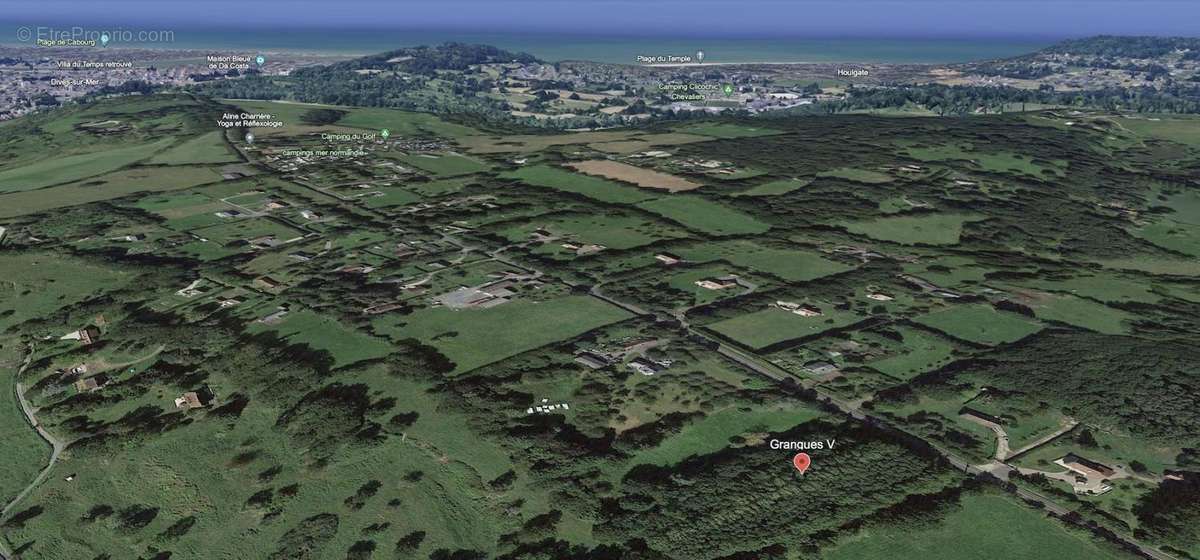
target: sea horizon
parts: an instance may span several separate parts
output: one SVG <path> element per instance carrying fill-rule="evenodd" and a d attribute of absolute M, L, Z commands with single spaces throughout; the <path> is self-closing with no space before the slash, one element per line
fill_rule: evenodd
<path fill-rule="evenodd" d="M 779 36 L 670 36 L 633 34 L 494 32 L 489 31 L 326 28 L 279 31 L 263 28 L 187 28 L 163 26 L 174 35 L 170 41 L 136 43 L 111 43 L 110 48 L 137 48 L 195 50 L 243 50 L 261 53 L 297 53 L 342 56 L 368 55 L 407 47 L 455 42 L 485 44 L 517 52 L 525 52 L 550 62 L 575 60 L 637 65 L 637 55 L 690 55 L 704 50 L 706 63 L 752 63 L 757 62 L 939 64 L 1005 58 L 1035 51 L 1067 37 L 927 37 Z M 0 45 L 8 47 L 29 46 L 33 43 L 19 40 L 22 29 L 36 29 L 40 24 L 0 21 Z M 159 31 L 154 25 L 120 27 L 100 25 L 60 24 L 43 25 L 59 32 L 77 27 L 89 30 Z"/>

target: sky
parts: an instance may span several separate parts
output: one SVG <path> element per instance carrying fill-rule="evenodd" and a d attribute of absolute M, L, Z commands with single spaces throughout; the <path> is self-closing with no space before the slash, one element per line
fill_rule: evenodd
<path fill-rule="evenodd" d="M 2 20 L 24 24 L 120 25 L 126 27 L 320 29 L 384 29 L 562 33 L 601 35 L 641 35 L 735 37 L 943 37 L 948 38 L 997 37 L 1075 37 L 1097 34 L 1200 35 L 1200 0 L 637 0 L 103 0 L 2 0 Z"/>

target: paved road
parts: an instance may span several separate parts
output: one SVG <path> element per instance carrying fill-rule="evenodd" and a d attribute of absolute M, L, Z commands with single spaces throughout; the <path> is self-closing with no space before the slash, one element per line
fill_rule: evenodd
<path fill-rule="evenodd" d="M 22 500 L 39 485 L 43 482 L 55 465 L 61 453 L 66 446 L 66 442 L 58 439 L 44 429 L 38 422 L 31 406 L 25 397 L 22 385 L 17 382 L 15 390 L 19 401 L 27 420 L 40 436 L 52 446 L 52 451 L 47 465 L 32 482 L 0 511 L 0 518 L 4 517 L 11 513 Z"/>
<path fill-rule="evenodd" d="M 893 425 L 888 420 L 870 413 L 863 409 L 856 403 L 849 403 L 813 385 L 810 389 L 814 390 L 822 401 L 830 403 L 852 418 L 869 423 L 886 430 L 911 436 L 906 431 Z M 969 462 L 942 448 L 925 441 L 955 468 L 971 476 L 976 476 L 986 472 L 994 475 L 1001 480 L 1007 480 L 1007 475 L 1016 469 L 1002 463 L 993 463 L 983 467 L 973 465 Z M 753 371 L 777 382 L 782 382 L 787 376 L 763 364 L 757 359 L 735 348 L 722 344 L 718 348 L 718 352 Z M 1046 511 L 1060 517 L 1068 514 L 1074 510 L 1054 502 L 1051 498 L 1029 489 L 1017 486 L 1014 491 L 1017 496 L 1030 501 L 1040 502 Z M 1114 533 L 1126 543 L 1134 547 L 1144 555 L 1155 560 L 1179 560 L 1178 558 L 1141 543 L 1129 535 Z M 693 330 L 693 334 L 706 335 Z"/>
<path fill-rule="evenodd" d="M 998 461 L 1005 461 L 1010 455 L 1010 448 L 1008 435 L 1002 426 L 994 422 L 979 417 L 972 414 L 961 414 L 960 417 L 965 420 L 991 429 L 995 434 L 997 438 L 997 443 L 994 458 Z"/>
<path fill-rule="evenodd" d="M 911 436 L 885 419 L 869 413 L 861 407 L 861 401 L 850 403 L 826 392 L 810 380 L 804 380 L 801 384 L 817 393 L 819 399 L 832 404 L 845 414 L 857 420 L 867 422 L 883 429 Z M 714 340 L 718 345 L 718 353 L 778 383 L 783 383 L 785 379 L 794 379 L 774 366 L 764 365 L 757 357 Z M 999 463 L 994 463 L 981 468 L 931 443 L 926 442 L 955 468 L 973 476 L 986 472 L 1004 475 L 997 478 L 1005 480 L 1012 467 Z M 1049 498 L 1034 491 L 1018 487 L 1015 491 L 1017 496 L 1042 503 L 1047 511 L 1060 516 L 1073 511 L 1056 503 Z M 646 316 L 655 314 L 632 304 L 604 295 L 596 284 L 589 291 L 590 295 L 638 315 Z M 1119 536 L 1147 556 L 1156 560 L 1179 560 L 1172 556 L 1141 544 L 1129 537 Z M 677 317 L 688 332 L 712 340 L 710 336 L 693 328 L 686 320 L 686 311 L 683 317 Z M 292 177 L 292 182 L 324 194 L 347 200 Z M 48 472 L 48 468 L 28 490 L 32 489 Z M 38 427 L 40 433 L 54 445 L 54 441 Z M 27 414 L 36 427 L 35 420 L 27 409 Z M 498 259 L 498 252 L 489 256 Z M 57 450 L 52 459 L 51 466 L 57 455 Z"/>

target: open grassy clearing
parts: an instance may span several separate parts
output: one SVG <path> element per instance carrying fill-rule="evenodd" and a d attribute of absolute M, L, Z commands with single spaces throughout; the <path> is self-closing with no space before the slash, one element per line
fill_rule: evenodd
<path fill-rule="evenodd" d="M 1161 198 L 1158 200 L 1173 211 L 1169 216 L 1174 221 L 1195 225 L 1200 225 L 1200 190 L 1189 190 L 1166 195 L 1164 200 Z"/>
<path fill-rule="evenodd" d="M 970 257 L 951 255 L 927 259 L 923 259 L 915 263 L 907 263 L 903 265 L 904 271 L 943 287 L 952 288 L 978 285 L 985 280 L 987 274 L 994 269 L 979 265 L 977 261 Z"/>
<path fill-rule="evenodd" d="M 535 221 L 505 230 L 503 234 L 514 242 L 526 241 L 535 229 L 544 229 L 552 234 L 567 236 L 565 239 L 548 242 L 550 246 L 559 247 L 561 243 L 567 241 L 586 244 L 598 244 L 608 248 L 621 250 L 635 248 L 663 240 L 686 237 L 687 232 L 659 223 L 651 222 L 634 215 L 613 213 L 587 215 L 571 214 L 538 217 Z"/>
<path fill-rule="evenodd" d="M 1129 322 L 1136 320 L 1136 315 L 1089 300 L 1064 294 L 1031 300 L 1022 299 L 1022 303 L 1030 305 L 1039 319 L 1062 322 L 1106 334 L 1122 334 L 1127 332 Z"/>
<path fill-rule="evenodd" d="M 1200 257 L 1200 225 L 1183 223 L 1168 219 L 1162 219 L 1153 223 L 1131 230 L 1132 234 L 1148 241 L 1160 247 L 1191 256 Z"/>
<path fill-rule="evenodd" d="M 73 155 L 58 155 L 52 158 L 10 169 L 0 171 L 0 192 L 7 193 L 25 191 L 74 181 L 110 172 L 147 158 L 164 149 L 174 143 L 174 138 L 164 138 L 155 142 Z"/>
<path fill-rule="evenodd" d="M 825 258 L 818 254 L 803 248 L 786 249 L 763 245 L 747 241 L 731 241 L 697 245 L 678 250 L 679 255 L 689 261 L 704 262 L 721 259 L 736 265 L 772 275 L 791 282 L 803 282 L 851 270 L 849 266 Z"/>
<path fill-rule="evenodd" d="M 1125 302 L 1156 303 L 1163 297 L 1153 292 L 1154 284 L 1147 279 L 1137 279 L 1114 273 L 1098 272 L 1084 274 L 1059 280 L 1040 279 L 1023 283 L 1021 285 L 1049 291 L 1066 292 L 1077 296 L 1089 298 L 1104 302 Z"/>
<path fill-rule="evenodd" d="M 378 131 L 385 128 L 389 130 L 392 138 L 399 136 L 438 136 L 451 139 L 458 139 L 469 136 L 480 134 L 478 130 L 444 120 L 427 113 L 405 111 L 397 109 L 377 108 L 345 107 L 348 114 L 337 121 L 337 125 Z"/>
<path fill-rule="evenodd" d="M 603 179 L 575 173 L 544 165 L 526 167 L 502 174 L 500 178 L 515 179 L 530 185 L 549 188 L 581 195 L 603 202 L 627 204 L 633 204 L 654 198 L 655 194 Z"/>
<path fill-rule="evenodd" d="M 1193 277 L 1200 276 L 1200 261 L 1193 259 L 1169 258 L 1141 256 L 1137 257 L 1110 259 L 1099 259 L 1095 261 L 1106 268 L 1124 270 L 1139 271 L 1157 275 Z"/>
<path fill-rule="evenodd" d="M 975 147 L 969 144 L 948 145 L 935 147 L 911 147 L 906 150 L 907 155 L 921 161 L 946 161 L 965 160 L 986 171 L 998 173 L 1019 173 L 1040 178 L 1046 176 L 1064 176 L 1068 162 L 1060 160 L 1051 161 L 1041 160 L 1027 155 L 1008 152 L 978 152 Z"/>
<path fill-rule="evenodd" d="M 150 543 L 168 544 L 175 554 L 185 557 L 269 558 L 278 548 L 281 537 L 302 520 L 324 512 L 340 516 L 343 522 L 328 537 L 312 541 L 313 552 L 324 557 L 344 557 L 346 550 L 363 538 L 360 528 L 345 521 L 388 519 L 391 531 L 375 537 L 386 547 L 413 530 L 426 530 L 426 546 L 470 546 L 487 550 L 499 535 L 497 503 L 477 500 L 484 493 L 479 474 L 470 466 L 490 446 L 471 441 L 478 450 L 465 456 L 457 452 L 465 448 L 447 445 L 447 439 L 464 432 L 461 417 L 429 408 L 421 390 L 404 399 L 403 407 L 442 417 L 441 424 L 412 430 L 421 433 L 403 442 L 397 437 L 385 445 L 355 449 L 352 456 L 337 458 L 320 471 L 305 466 L 305 449 L 295 446 L 275 427 L 280 410 L 269 407 L 250 407 L 235 427 L 219 429 L 215 435 L 207 423 L 197 422 L 105 460 L 101 469 L 98 457 L 84 453 L 67 454 L 62 465 L 63 472 L 78 473 L 73 483 L 52 476 L 35 494 L 35 501 L 46 505 L 48 515 L 39 516 L 11 536 L 20 542 L 36 541 L 35 558 L 85 558 L 102 551 L 117 557 L 135 557 Z M 99 505 L 108 505 L 117 511 L 87 523 L 89 538 L 84 543 L 42 522 L 49 517 L 87 520 Z M 147 524 L 138 533 L 121 528 L 121 513 L 138 504 L 155 504 Z M 372 479 L 381 483 L 375 495 L 352 507 L 347 499 Z M 249 497 L 264 489 L 272 490 L 267 500 L 284 512 L 273 520 L 266 517 L 268 506 L 254 504 Z M 182 536 L 164 538 L 169 528 L 182 521 L 189 524 Z M 501 468 L 509 461 L 502 455 L 481 461 Z M 424 436 L 449 427 L 457 429 L 429 439 Z M 262 474 L 278 466 L 281 472 L 263 481 Z M 240 538 L 247 531 L 257 532 L 262 538 Z M 423 475 L 413 481 L 403 475 L 419 471 Z M 388 503 L 404 503 L 403 509 Z"/>
<path fill-rule="evenodd" d="M 627 463 L 630 468 L 640 464 L 668 465 L 676 463 L 690 456 L 713 453 L 729 445 L 730 439 L 736 436 L 747 436 L 751 439 L 757 434 L 785 431 L 795 426 L 820 416 L 819 411 L 791 402 L 756 408 L 748 411 L 731 408 L 719 410 L 685 426 L 680 432 L 672 435 L 654 447 L 638 453 Z"/>
<path fill-rule="evenodd" d="M 862 318 L 852 313 L 834 310 L 831 306 L 824 306 L 825 314 L 817 317 L 804 317 L 791 312 L 773 307 L 727 319 L 706 326 L 709 329 L 756 350 L 787 341 L 818 335 L 831 329 L 841 328 L 854 323 Z"/>
<path fill-rule="evenodd" d="M 716 236 L 764 233 L 769 230 L 770 226 L 741 211 L 733 209 L 697 196 L 677 195 L 639 203 L 639 207 L 672 220 L 692 229 Z"/>
<path fill-rule="evenodd" d="M 259 217 L 230 221 L 217 225 L 195 230 L 191 232 L 221 245 L 227 245 L 235 241 L 250 240 L 264 236 L 273 236 L 280 242 L 301 238 L 306 234 L 302 231 L 268 218 Z"/>
<path fill-rule="evenodd" d="M 919 215 L 877 218 L 869 221 L 844 223 L 849 232 L 866 236 L 883 241 L 889 241 L 902 244 L 951 245 L 959 242 L 963 223 L 983 219 L 979 216 L 959 214 L 923 214 Z"/>
<path fill-rule="evenodd" d="M 288 313 L 279 324 L 269 325 L 255 323 L 250 326 L 250 332 L 275 331 L 288 343 L 302 343 L 331 354 L 337 366 L 342 366 L 387 355 L 391 350 L 391 346 L 388 342 L 357 331 L 340 323 L 336 320 L 311 311 L 304 310 Z"/>
<path fill-rule="evenodd" d="M 490 165 L 477 159 L 457 154 L 411 154 L 398 158 L 403 162 L 407 164 L 429 172 L 439 177 L 450 177 L 473 174 L 490 169 Z"/>
<path fill-rule="evenodd" d="M 463 372 L 551 343 L 568 339 L 593 329 L 628 318 L 631 314 L 600 300 L 585 296 L 564 296 L 545 301 L 517 300 L 491 308 L 455 310 L 444 308 L 421 309 L 405 317 L 377 319 L 374 324 L 379 331 L 398 339 L 415 338 L 435 347 L 456 364 L 456 371 Z M 522 329 L 513 329 L 512 325 L 524 325 Z"/>
<path fill-rule="evenodd" d="M 176 167 L 150 167 L 125 169 L 79 182 L 30 191 L 0 194 L 0 218 L 13 217 L 66 207 L 123 197 L 135 193 L 180 190 L 203 184 L 222 181 L 221 175 L 209 167 L 180 166 Z"/>
<path fill-rule="evenodd" d="M 52 254 L 26 253 L 22 254 L 0 254 L 0 270 L 6 271 L 0 279 L 0 332 L 28 319 L 42 317 L 69 305 L 120 287 L 133 279 L 135 275 L 127 270 L 97 265 Z"/>
<path fill-rule="evenodd" d="M 908 380 L 924 372 L 935 369 L 950 362 L 954 353 L 954 344 L 936 335 L 912 327 L 902 327 L 897 330 L 903 337 L 903 349 L 901 353 L 868 363 L 868 366 L 882 373 L 900 380 Z"/>
<path fill-rule="evenodd" d="M 383 208 L 397 206 L 403 206 L 419 202 L 423 199 L 420 195 L 416 194 L 405 188 L 393 187 L 383 187 L 376 189 L 383 194 L 374 196 L 370 196 L 360 199 L 362 204 L 369 208 Z"/>
<path fill-rule="evenodd" d="M 1009 497 L 990 493 L 963 495 L 945 517 L 928 525 L 913 528 L 900 525 L 894 527 L 867 526 L 821 553 L 824 560 L 878 560 L 896 558 L 920 558 L 926 560 L 955 560 L 965 558 L 986 558 L 1000 560 L 1053 557 L 1058 560 L 1115 560 L 1133 558 L 1096 542 L 1086 533 L 1068 530 L 1052 520 L 1047 520 L 1044 513 L 1015 502 Z"/>
<path fill-rule="evenodd" d="M 755 186 L 747 190 L 731 194 L 733 196 L 776 196 L 788 193 L 804 187 L 811 183 L 811 179 L 804 179 L 795 178 L 791 179 L 784 179 L 772 181 Z"/>
<path fill-rule="evenodd" d="M 914 318 L 914 322 L 936 329 L 959 339 L 980 344 L 993 345 L 1013 342 L 1039 331 L 1042 327 L 1034 322 L 1017 314 L 998 311 L 989 305 L 983 304 L 961 304 Z"/>
<path fill-rule="evenodd" d="M 1117 117 L 1113 119 L 1124 128 L 1142 137 L 1166 140 L 1192 146 L 1200 146 L 1200 119 L 1193 116 L 1180 115 L 1146 117 Z"/>
<path fill-rule="evenodd" d="M 242 161 L 240 157 L 226 144 L 224 131 L 216 130 L 190 139 L 154 156 L 146 163 L 153 164 L 171 165 L 194 164 L 216 164 Z"/>

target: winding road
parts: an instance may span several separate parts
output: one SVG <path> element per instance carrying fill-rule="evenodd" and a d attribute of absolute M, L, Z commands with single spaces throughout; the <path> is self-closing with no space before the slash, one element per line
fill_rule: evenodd
<path fill-rule="evenodd" d="M 52 451 L 47 464 L 32 482 L 0 509 L 0 519 L 6 518 L 24 498 L 46 479 L 57 461 L 66 444 L 49 433 L 41 427 L 34 415 L 34 411 L 25 398 L 24 391 L 21 383 L 17 382 L 14 386 L 15 394 L 28 423 L 34 428 L 41 437 L 51 445 Z M 31 343 L 27 356 L 13 378 L 19 378 L 29 366 L 35 351 Z M 8 560 L 14 556 L 8 548 L 4 538 L 0 538 L 0 560 Z"/>

